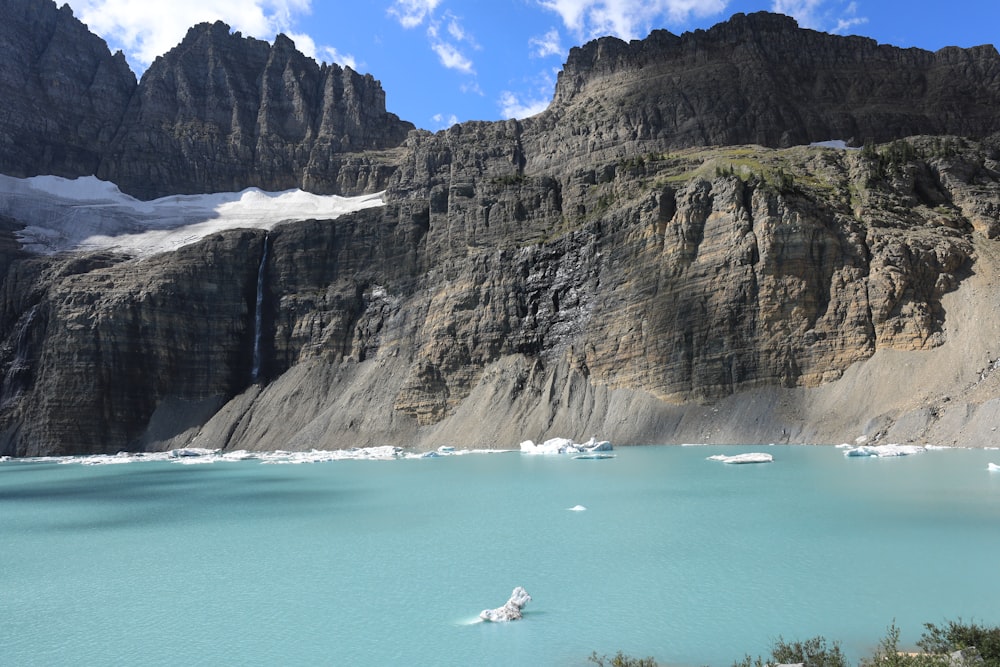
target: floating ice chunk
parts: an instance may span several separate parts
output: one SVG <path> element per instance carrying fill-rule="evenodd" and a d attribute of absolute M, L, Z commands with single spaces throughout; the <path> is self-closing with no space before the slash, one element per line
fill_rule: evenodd
<path fill-rule="evenodd" d="M 480 614 L 480 618 L 486 621 L 495 622 L 504 622 L 522 619 L 522 608 L 532 599 L 523 587 L 517 586 L 512 592 L 510 599 L 500 608 L 483 610 Z"/>
<path fill-rule="evenodd" d="M 729 464 L 742 464 L 765 463 L 769 463 L 773 461 L 773 455 L 765 453 L 745 453 L 743 454 L 733 455 L 729 456 L 725 455 L 717 455 L 708 457 L 708 460 L 720 461 Z"/>
<path fill-rule="evenodd" d="M 207 449 L 203 448 L 180 448 L 178 449 L 170 450 L 168 453 L 171 458 L 200 457 L 217 453 L 218 450 Z"/>
<path fill-rule="evenodd" d="M 585 511 L 588 509 L 586 507 L 579 504 L 567 509 L 569 510 L 566 511 L 580 512 Z"/>
<path fill-rule="evenodd" d="M 604 452 L 613 450 L 611 443 L 607 441 L 598 441 L 592 437 L 588 442 L 579 444 L 568 438 L 552 438 L 540 444 L 536 444 L 530 440 L 523 441 L 520 445 L 520 452 L 527 454 L 544 455 L 567 454 L 581 454 L 591 452 Z"/>
<path fill-rule="evenodd" d="M 913 445 L 885 444 L 887 445 L 863 445 L 853 448 L 846 449 L 843 454 L 847 457 L 872 457 L 883 458 L 905 456 L 923 452 L 927 449 L 923 446 Z"/>
<path fill-rule="evenodd" d="M 991 472 L 1000 472 L 1000 465 L 997 464 L 992 462 L 988 462 L 988 467 L 987 469 Z"/>

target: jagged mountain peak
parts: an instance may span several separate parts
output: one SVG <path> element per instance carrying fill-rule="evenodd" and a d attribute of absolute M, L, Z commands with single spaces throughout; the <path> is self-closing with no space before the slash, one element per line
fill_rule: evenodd
<path fill-rule="evenodd" d="M 593 145 L 594 133 L 601 135 L 601 144 L 652 141 L 669 148 L 746 144 L 780 147 L 832 139 L 885 141 L 920 134 L 949 134 L 984 137 L 1000 129 L 995 109 L 1000 105 L 1000 54 L 992 47 L 930 51 L 882 45 L 869 38 L 827 34 L 799 27 L 793 19 L 775 13 L 738 14 L 712 28 L 677 35 L 657 30 L 644 39 L 627 42 L 607 36 L 571 50 L 557 83 L 553 101 L 540 123 L 547 128 L 571 125 Z"/>

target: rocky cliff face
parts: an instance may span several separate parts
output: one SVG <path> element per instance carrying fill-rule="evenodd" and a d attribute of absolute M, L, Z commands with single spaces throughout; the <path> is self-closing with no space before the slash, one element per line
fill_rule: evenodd
<path fill-rule="evenodd" d="M 1000 137 L 897 136 L 927 130 L 982 135 L 995 131 L 996 52 L 986 49 L 925 54 L 799 30 L 784 19 L 757 14 L 682 38 L 660 33 L 633 45 L 604 39 L 573 52 L 549 111 L 525 121 L 463 123 L 441 133 L 411 132 L 384 171 L 386 206 L 341 217 L 217 235 L 178 251 L 140 260 L 104 253 L 31 258 L 18 248 L 14 234 L 26 220 L 0 220 L 0 373 L 0 454 L 68 453 L 196 445 L 250 449 L 451 444 L 508 447 L 527 437 L 598 434 L 619 442 L 843 440 L 864 433 L 914 439 L 956 437 L 970 424 L 986 423 L 1000 318 L 982 317 L 1000 305 Z M 372 88 L 348 88 L 354 73 L 314 66 L 281 40 L 273 46 L 242 39 L 218 24 L 200 26 L 144 78 L 120 126 L 148 128 L 115 135 L 116 160 L 141 189 L 157 172 L 139 147 L 153 144 L 184 165 L 184 145 L 194 145 L 191 188 L 208 178 L 304 178 L 337 150 L 375 149 L 400 138 L 364 115 L 313 114 L 319 99 L 346 100 Z M 727 86 L 754 71 L 758 81 L 795 75 L 802 84 L 770 105 L 749 86 L 733 101 Z M 263 78 L 231 76 L 219 87 L 210 75 L 234 57 L 227 49 L 247 49 Z M 856 150 L 777 145 L 815 139 L 861 137 L 894 140 Z M 791 72 L 772 62 L 807 46 L 817 47 Z M 358 152 L 355 173 L 388 162 L 376 152 Z M 870 60 L 869 88 L 842 89 Z M 948 95 L 942 70 L 957 88 L 976 85 L 979 96 Z M 891 83 L 908 91 L 900 105 L 881 92 Z M 682 123 L 679 90 L 695 101 Z M 700 62 L 705 80 L 685 73 Z M 741 75 L 734 52 L 750 62 Z"/>
<path fill-rule="evenodd" d="M 273 191 L 299 187 L 317 193 L 353 194 L 383 190 L 393 169 L 394 156 L 380 151 L 398 146 L 414 126 L 385 111 L 385 95 L 376 79 L 336 65 L 320 65 L 299 53 L 289 39 L 281 34 L 273 44 L 233 34 L 223 22 L 193 26 L 181 44 L 154 62 L 138 84 L 120 52 L 112 56 L 105 43 L 75 18 L 67 5 L 58 10 L 51 0 L 8 0 L 0 33 L 0 57 L 5 63 L 0 80 L 6 111 L 0 122 L 0 172 L 18 176 L 51 174 L 69 177 L 92 175 L 115 182 L 123 191 L 145 200 L 173 194 L 236 191 L 253 186 Z"/>
<path fill-rule="evenodd" d="M 112 55 L 103 40 L 92 34 L 74 16 L 67 5 L 58 10 L 53 2 L 5 0 L 0 30 L 0 96 L 5 110 L 0 116 L 0 173 L 16 176 L 48 174 L 70 177 L 95 173 L 106 150 L 120 125 L 124 112 L 137 82 L 121 53 Z"/>
<path fill-rule="evenodd" d="M 781 147 L 834 139 L 851 140 L 857 147 L 867 140 L 878 142 L 919 134 L 982 136 L 998 131 L 995 109 L 1000 100 L 1000 55 L 992 45 L 969 49 L 947 48 L 935 52 L 881 45 L 867 38 L 836 36 L 798 28 L 793 19 L 773 14 L 738 15 L 710 29 L 677 36 L 656 30 L 647 39 L 628 43 L 608 36 L 572 50 L 557 83 L 553 104 L 540 120 L 547 130 L 561 126 L 576 128 L 568 146 L 545 146 L 545 150 L 563 153 L 627 147 L 633 154 L 649 141 L 666 148 L 747 144 Z"/>
<path fill-rule="evenodd" d="M 228 26 L 219 22 L 194 26 L 179 46 L 153 62 L 132 98 L 96 175 L 143 199 L 178 193 L 237 191 L 251 185 L 274 191 L 298 187 L 319 193 L 373 192 L 384 189 L 390 169 L 376 159 L 360 159 L 361 173 L 343 167 L 350 162 L 345 156 L 399 146 L 413 126 L 385 112 L 385 96 L 376 80 L 336 65 L 321 65 L 302 55 L 288 38 L 280 34 L 273 45 L 231 33 Z"/>

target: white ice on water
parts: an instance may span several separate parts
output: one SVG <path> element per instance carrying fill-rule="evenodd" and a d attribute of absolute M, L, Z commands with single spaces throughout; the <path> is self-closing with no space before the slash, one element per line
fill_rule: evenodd
<path fill-rule="evenodd" d="M 885 444 L 883 445 L 860 445 L 856 447 L 843 447 L 845 457 L 867 457 L 884 458 L 904 456 L 925 452 L 926 448 L 922 446 L 916 445 Z"/>
<path fill-rule="evenodd" d="M 522 608 L 531 601 L 531 597 L 523 587 L 519 586 L 513 590 L 510 598 L 503 606 L 495 609 L 490 609 L 484 610 L 479 614 L 482 620 L 493 622 L 506 622 L 522 619 Z"/>
<path fill-rule="evenodd" d="M 727 464 L 742 464 L 769 463 L 773 461 L 772 454 L 752 452 L 735 455 L 716 455 L 708 457 L 708 460 L 720 461 Z"/>
<path fill-rule="evenodd" d="M 611 443 L 607 441 L 598 441 L 593 436 L 587 443 L 576 443 L 571 439 L 558 437 L 547 440 L 540 444 L 536 444 L 531 440 L 527 440 L 520 443 L 520 450 L 522 454 L 541 455 L 582 454 L 614 451 Z"/>
<path fill-rule="evenodd" d="M 96 465 L 110 465 L 156 461 L 187 465 L 196 465 L 240 461 L 257 461 L 263 464 L 303 464 L 350 460 L 364 460 L 381 461 L 426 458 L 426 453 L 406 451 L 399 446 L 381 446 L 335 450 L 316 450 L 293 452 L 281 450 L 254 452 L 243 450 L 226 451 L 192 447 L 176 449 L 163 452 L 145 452 L 56 457 L 28 457 L 22 458 L 0 457 L 0 462 L 45 462 L 63 464 Z M 500 453 L 507 450 L 458 449 L 448 446 L 443 446 L 434 453 L 436 457 L 455 456 L 476 453 Z"/>
<path fill-rule="evenodd" d="M 28 225 L 17 235 L 27 252 L 50 254 L 63 251 L 111 249 L 139 257 L 177 249 L 220 231 L 239 228 L 271 229 L 282 223 L 312 219 L 333 219 L 350 212 L 384 205 L 381 193 L 356 197 L 322 196 L 295 190 L 270 193 L 251 187 L 241 192 L 170 196 L 148 201 L 141 201 L 120 192 L 115 184 L 92 177 L 69 179 L 52 176 L 39 176 L 23 179 L 0 175 L 0 213 Z"/>

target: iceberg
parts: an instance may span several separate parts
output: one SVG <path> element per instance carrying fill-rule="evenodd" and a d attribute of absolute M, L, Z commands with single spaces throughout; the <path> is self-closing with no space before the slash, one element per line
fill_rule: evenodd
<path fill-rule="evenodd" d="M 585 454 L 614 451 L 611 443 L 607 441 L 598 441 L 593 436 L 585 443 L 575 443 L 571 438 L 556 438 L 547 440 L 539 445 L 530 440 L 520 442 L 520 451 L 525 454 L 542 455 L 571 454 Z M 595 457 L 588 458 L 611 458 L 607 456 Z"/>
<path fill-rule="evenodd" d="M 567 509 L 569 510 L 567 511 L 572 511 L 577 512 L 586 511 L 586 507 L 579 504 Z"/>
<path fill-rule="evenodd" d="M 987 469 L 991 472 L 1000 472 L 1000 465 L 997 464 L 992 462 L 988 462 L 988 467 Z"/>
<path fill-rule="evenodd" d="M 765 453 L 746 453 L 742 454 L 729 456 L 725 455 L 716 455 L 708 457 L 708 460 L 720 461 L 727 464 L 742 464 L 769 463 L 773 461 L 773 455 Z"/>
<path fill-rule="evenodd" d="M 513 590 L 510 598 L 503 606 L 495 609 L 490 609 L 484 610 L 479 614 L 482 620 L 493 622 L 505 622 L 522 619 L 522 608 L 532 599 L 523 587 L 518 586 Z"/>
<path fill-rule="evenodd" d="M 863 445 L 856 447 L 845 449 L 844 454 L 847 457 L 870 457 L 883 458 L 905 456 L 920 453 L 926 451 L 926 447 L 915 445 L 885 444 L 887 445 Z"/>

